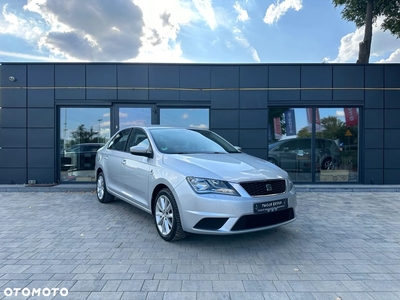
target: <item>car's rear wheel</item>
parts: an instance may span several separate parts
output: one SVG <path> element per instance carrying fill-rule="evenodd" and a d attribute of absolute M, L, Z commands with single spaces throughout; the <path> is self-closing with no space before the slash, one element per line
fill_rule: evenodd
<path fill-rule="evenodd" d="M 165 241 L 176 241 L 182 239 L 186 237 L 186 233 L 183 231 L 180 218 L 178 207 L 175 199 L 172 193 L 168 188 L 163 188 L 157 195 L 154 204 L 154 215 L 156 227 L 159 234 Z"/>
<path fill-rule="evenodd" d="M 106 184 L 105 180 L 104 175 L 103 173 L 99 173 L 97 177 L 96 187 L 96 191 L 97 197 L 99 202 L 104 203 L 108 203 L 114 200 L 114 196 L 108 193 Z"/>

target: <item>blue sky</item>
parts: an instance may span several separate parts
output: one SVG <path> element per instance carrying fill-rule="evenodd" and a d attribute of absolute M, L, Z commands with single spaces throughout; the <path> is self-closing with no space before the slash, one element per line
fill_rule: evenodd
<path fill-rule="evenodd" d="M 341 19 L 340 8 L 335 8 L 329 0 L 67 0 L 0 0 L 0 62 L 38 62 L 78 61 L 89 62 L 143 62 L 248 63 L 318 63 L 323 62 L 351 63 L 357 61 L 358 45 L 363 37 L 363 28 L 357 29 L 354 24 Z M 378 19 L 373 34 L 371 62 L 400 62 L 400 40 L 379 28 L 382 20 Z"/>

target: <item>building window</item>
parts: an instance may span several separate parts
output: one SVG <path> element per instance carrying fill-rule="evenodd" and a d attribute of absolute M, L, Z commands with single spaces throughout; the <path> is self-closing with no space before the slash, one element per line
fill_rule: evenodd
<path fill-rule="evenodd" d="M 209 128 L 209 109 L 201 108 L 160 108 L 160 125 L 167 126 L 189 127 L 204 128 Z"/>
<path fill-rule="evenodd" d="M 268 160 L 286 170 L 296 182 L 358 182 L 358 137 L 359 113 L 358 108 L 303 108 L 271 107 L 269 111 L 269 135 Z"/>
<path fill-rule="evenodd" d="M 95 166 L 95 158 L 97 150 L 109 140 L 110 136 L 110 108 L 60 108 L 60 138 L 59 142 L 60 152 L 60 179 L 64 182 L 86 181 L 90 182 L 95 180 L 94 168 Z"/>

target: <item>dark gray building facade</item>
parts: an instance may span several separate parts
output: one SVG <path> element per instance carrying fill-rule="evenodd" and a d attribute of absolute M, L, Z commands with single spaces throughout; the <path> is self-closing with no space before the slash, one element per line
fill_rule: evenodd
<path fill-rule="evenodd" d="M 93 173 L 95 150 L 120 128 L 136 124 L 152 124 L 207 127 L 241 148 L 246 153 L 269 160 L 287 170 L 297 183 L 309 183 L 400 184 L 400 64 L 394 64 L 172 64 L 82 63 L 3 63 L 0 67 L 1 77 L 0 112 L 0 184 L 22 184 L 34 179 L 36 183 L 75 182 L 90 182 L 94 180 Z"/>

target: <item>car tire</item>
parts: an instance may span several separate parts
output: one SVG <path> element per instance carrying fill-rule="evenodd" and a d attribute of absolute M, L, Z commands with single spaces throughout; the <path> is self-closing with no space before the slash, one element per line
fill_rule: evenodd
<path fill-rule="evenodd" d="M 157 231 L 161 238 L 167 241 L 177 241 L 182 239 L 186 237 L 186 232 L 183 231 L 178 208 L 175 198 L 172 193 L 168 188 L 164 188 L 158 193 L 154 202 L 154 218 Z"/>
<path fill-rule="evenodd" d="M 99 173 L 97 177 L 96 186 L 96 193 L 98 201 L 102 203 L 108 203 L 113 201 L 115 197 L 108 192 L 107 189 L 105 178 L 103 173 Z"/>
<path fill-rule="evenodd" d="M 325 159 L 324 160 L 322 164 L 321 167 L 322 170 L 333 170 L 334 168 L 333 162 L 331 158 L 327 158 Z"/>

